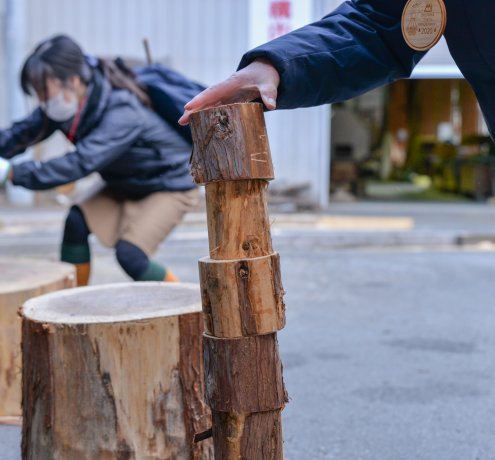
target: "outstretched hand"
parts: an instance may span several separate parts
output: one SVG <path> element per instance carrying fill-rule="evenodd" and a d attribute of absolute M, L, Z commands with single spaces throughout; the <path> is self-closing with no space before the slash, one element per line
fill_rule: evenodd
<path fill-rule="evenodd" d="M 197 111 L 209 108 L 227 104 L 251 101 L 260 97 L 267 109 L 272 110 L 276 108 L 277 90 L 280 80 L 279 74 L 273 65 L 268 61 L 264 59 L 257 59 L 244 68 L 238 71 L 224 81 L 208 88 L 195 97 L 185 105 L 185 112 L 179 120 L 179 124 L 184 125 L 188 125 L 190 114 Z"/>

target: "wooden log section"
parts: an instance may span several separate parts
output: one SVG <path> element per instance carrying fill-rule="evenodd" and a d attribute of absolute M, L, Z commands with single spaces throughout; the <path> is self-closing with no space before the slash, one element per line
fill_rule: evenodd
<path fill-rule="evenodd" d="M 224 339 L 204 335 L 204 354 L 206 385 L 206 401 L 213 410 L 224 412 L 249 413 L 271 411 L 283 408 L 287 400 L 287 394 L 283 383 L 282 366 L 279 355 L 276 334 L 269 334 L 246 338 Z"/>
<path fill-rule="evenodd" d="M 0 262 L 0 423 L 10 421 L 15 422 L 17 417 L 21 417 L 21 322 L 18 316 L 18 310 L 24 302 L 33 297 L 46 293 L 72 287 L 75 285 L 75 275 L 73 266 L 68 264 L 38 260 L 2 258 Z"/>
<path fill-rule="evenodd" d="M 212 440 L 193 444 L 194 433 L 204 431 L 211 426 L 211 418 L 203 399 L 203 371 L 200 342 L 201 332 L 199 290 L 196 285 L 155 283 L 128 283 L 75 289 L 30 300 L 23 306 L 23 422 L 22 459 L 29 460 L 68 459 L 73 460 L 141 459 L 180 460 L 213 458 Z"/>
<path fill-rule="evenodd" d="M 223 106 L 196 113 L 191 115 L 191 126 L 194 145 L 194 154 L 191 160 L 191 172 L 197 184 L 204 184 L 220 181 L 229 181 L 247 179 L 273 179 L 273 168 L 265 125 L 262 104 L 248 103 Z M 245 155 L 239 155 L 238 152 L 245 152 Z"/>
<path fill-rule="evenodd" d="M 218 261 L 206 258 L 199 261 L 201 291 L 206 334 L 217 337 L 230 338 L 272 333 L 282 329 L 285 324 L 285 305 L 283 299 L 284 291 L 282 285 L 280 270 L 280 259 L 278 254 L 273 254 L 265 257 L 228 261 Z"/>
<path fill-rule="evenodd" d="M 213 424 L 215 432 L 214 441 L 215 458 L 219 460 L 246 459 L 283 459 L 283 446 L 281 410 L 246 414 L 219 412 L 213 410 L 212 414 Z"/>
<path fill-rule="evenodd" d="M 266 195 L 268 183 L 263 180 L 256 180 L 250 181 L 244 180 L 231 182 L 217 182 L 206 185 L 206 199 L 210 253 L 212 259 L 222 260 L 248 258 L 265 256 L 273 254 Z"/>

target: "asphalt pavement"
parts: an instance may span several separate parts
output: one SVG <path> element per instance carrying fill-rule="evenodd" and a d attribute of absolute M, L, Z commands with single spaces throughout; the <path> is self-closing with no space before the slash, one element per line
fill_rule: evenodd
<path fill-rule="evenodd" d="M 492 226 L 495 222 L 495 208 L 479 205 L 420 206 L 412 205 L 346 204 L 321 214 L 274 216 L 273 232 L 274 246 L 280 251 L 287 308 L 287 327 L 278 335 L 290 401 L 284 412 L 285 457 L 289 460 L 495 460 L 493 429 L 495 425 L 495 285 L 495 249 Z M 0 255 L 20 254 L 56 259 L 62 214 L 59 210 L 41 210 L 35 219 L 24 211 L 0 209 Z M 159 250 L 156 258 L 169 265 L 185 281 L 197 282 L 197 259 L 207 255 L 207 237 L 203 219 L 200 214 L 190 217 Z M 127 280 L 116 264 L 111 251 L 94 243 L 94 283 Z M 19 460 L 19 428 L 0 427 L 0 460 Z"/>

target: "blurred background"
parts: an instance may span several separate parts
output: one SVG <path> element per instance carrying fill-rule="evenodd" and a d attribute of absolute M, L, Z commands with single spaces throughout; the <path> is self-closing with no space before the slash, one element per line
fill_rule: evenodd
<path fill-rule="evenodd" d="M 474 95 L 450 57 L 446 43 L 443 39 L 417 67 L 411 79 L 378 89 L 343 104 L 267 114 L 267 121 L 277 178 L 271 189 L 271 202 L 282 210 L 325 209 L 331 201 L 377 200 L 448 201 L 488 200 L 494 195 L 493 147 Z M 66 33 L 75 38 L 88 53 L 106 57 L 119 56 L 133 63 L 145 63 L 143 39 L 149 39 L 153 60 L 166 64 L 206 85 L 222 80 L 234 71 L 243 53 L 248 49 L 325 15 L 342 2 L 338 0 L 189 0 L 185 1 L 167 0 L 0 0 L 0 19 L 2 30 L 0 53 L 0 117 L 0 126 L 6 126 L 12 121 L 23 117 L 32 107 L 32 102 L 22 96 L 18 81 L 19 70 L 25 57 L 36 43 L 50 35 Z M 35 193 L 11 187 L 7 191 L 9 203 L 24 204 L 58 201 L 64 203 L 74 189 L 72 185 L 53 192 Z M 70 147 L 60 135 L 27 153 L 39 160 L 64 153 Z"/>
<path fill-rule="evenodd" d="M 494 459 L 493 427 L 495 422 L 495 347 L 493 301 L 495 294 L 495 212 L 494 149 L 472 90 L 461 76 L 443 39 L 427 54 L 410 79 L 381 88 L 342 104 L 265 114 L 277 179 L 269 186 L 273 240 L 281 256 L 287 307 L 287 327 L 279 335 L 285 377 L 291 400 L 284 413 L 285 452 L 287 460 L 443 460 Z M 133 63 L 145 63 L 144 38 L 148 38 L 153 60 L 161 62 L 202 83 L 210 85 L 232 74 L 245 50 L 326 15 L 341 2 L 337 0 L 0 0 L 0 128 L 26 115 L 35 104 L 20 94 L 19 71 L 26 56 L 41 39 L 64 32 L 75 38 L 86 52 L 105 57 L 121 57 Z M 0 193 L 0 256 L 57 260 L 66 206 L 91 178 L 52 191 L 36 193 L 12 187 Z M 171 265 L 182 281 L 198 283 L 197 259 L 206 255 L 208 247 L 205 212 L 190 213 L 158 250 L 156 260 Z M 129 281 L 115 261 L 113 251 L 91 239 L 94 268 L 91 284 Z M 0 460 L 19 460 L 20 429 L 3 425 L 0 429 Z M 63 137 L 57 135 L 25 154 L 41 160 L 65 153 L 71 147 Z"/>

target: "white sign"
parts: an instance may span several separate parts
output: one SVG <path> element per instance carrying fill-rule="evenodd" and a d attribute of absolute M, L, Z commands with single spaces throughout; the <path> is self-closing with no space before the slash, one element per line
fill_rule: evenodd
<path fill-rule="evenodd" d="M 285 34 L 312 22 L 312 1 L 306 0 L 250 0 L 250 6 L 249 47 L 252 48 Z"/>

